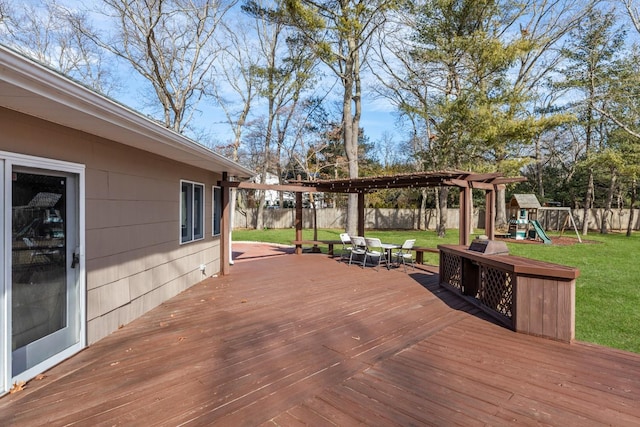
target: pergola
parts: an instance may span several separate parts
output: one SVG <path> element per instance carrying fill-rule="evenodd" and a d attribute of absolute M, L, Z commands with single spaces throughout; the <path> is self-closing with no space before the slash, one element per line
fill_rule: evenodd
<path fill-rule="evenodd" d="M 365 221 L 365 194 L 382 189 L 405 188 L 419 188 L 445 186 L 460 188 L 460 213 L 459 217 L 460 245 L 468 246 L 470 242 L 472 215 L 472 189 L 485 190 L 485 232 L 490 239 L 495 238 L 495 210 L 496 192 L 506 184 L 525 181 L 525 177 L 505 177 L 500 173 L 478 173 L 454 170 L 420 172 L 387 176 L 368 177 L 310 181 L 297 180 L 284 185 L 272 185 L 248 182 L 229 181 L 225 175 L 219 185 L 227 189 L 232 188 L 286 191 L 296 193 L 296 209 L 295 218 L 296 240 L 302 240 L 302 194 L 318 192 L 352 194 L 358 194 L 358 235 L 364 235 Z M 228 191 L 223 191 L 222 229 L 229 229 L 230 211 Z M 228 270 L 229 260 L 228 251 L 223 250 L 223 275 Z M 227 247 L 228 242 L 224 241 L 222 247 Z"/>

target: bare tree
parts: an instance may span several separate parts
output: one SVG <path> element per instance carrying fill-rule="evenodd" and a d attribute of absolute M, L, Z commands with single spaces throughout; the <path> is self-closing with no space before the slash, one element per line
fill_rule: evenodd
<path fill-rule="evenodd" d="M 225 1 L 193 0 L 103 0 L 105 7 L 104 14 L 112 21 L 113 29 L 110 35 L 105 36 L 84 27 L 79 28 L 98 45 L 124 60 L 138 73 L 151 84 L 156 97 L 161 106 L 164 126 L 182 133 L 189 123 L 207 85 L 213 84 L 209 79 L 211 68 L 222 49 L 215 37 L 223 25 L 223 19 L 236 0 Z M 157 106 L 156 102 L 149 102 L 150 106 Z"/>
<path fill-rule="evenodd" d="M 12 12 L 11 11 L 12 7 L 8 0 L 0 0 L 0 26 L 4 26 L 6 22 L 10 17 Z"/>
<path fill-rule="evenodd" d="M 333 72 L 340 81 L 343 89 L 342 100 L 342 137 L 349 167 L 349 177 L 354 178 L 359 177 L 358 150 L 360 134 L 360 121 L 362 109 L 362 74 L 367 58 L 366 51 L 371 38 L 376 32 L 378 27 L 383 24 L 388 10 L 396 6 L 397 2 L 390 0 L 292 0 L 287 2 L 287 9 L 293 23 L 322 60 Z M 346 228 L 349 233 L 355 233 L 357 226 L 357 195 L 350 193 L 347 211 L 347 221 Z"/>
<path fill-rule="evenodd" d="M 238 161 L 243 132 L 258 90 L 258 80 L 256 74 L 257 61 L 258 55 L 257 48 L 250 37 L 246 22 L 240 21 L 234 28 L 230 28 L 227 32 L 227 44 L 213 68 L 212 80 L 223 80 L 226 85 L 214 84 L 205 89 L 205 94 L 211 94 L 223 111 L 227 122 L 232 130 L 233 138 L 231 145 L 231 157 L 234 161 Z"/>
<path fill-rule="evenodd" d="M 633 25 L 638 33 L 640 33 L 640 9 L 638 5 L 636 0 L 620 0 L 625 7 Z"/>
<path fill-rule="evenodd" d="M 21 3 L 17 6 L 7 2 L 0 3 L 0 14 L 4 28 L 0 35 L 2 42 L 22 53 L 104 94 L 109 94 L 117 88 L 117 82 L 104 52 L 99 49 L 82 33 L 75 30 L 80 26 L 89 28 L 89 20 L 86 14 L 63 6 L 52 0 L 45 0 L 38 6 Z"/>
<path fill-rule="evenodd" d="M 372 72 L 378 79 L 379 85 L 374 88 L 375 93 L 391 102 L 397 109 L 401 118 L 408 124 L 409 130 L 408 150 L 413 170 L 417 171 L 446 169 L 448 166 L 442 150 L 438 150 L 434 145 L 436 140 L 433 130 L 432 106 L 434 93 L 445 91 L 443 83 L 444 77 L 437 68 L 423 61 L 415 55 L 418 48 L 411 34 L 418 31 L 418 14 L 414 13 L 414 6 L 389 16 L 385 26 L 381 28 L 376 38 L 377 43 L 374 56 L 368 60 L 372 63 Z M 446 229 L 446 215 L 441 215 L 446 209 L 448 187 L 435 188 L 437 233 L 443 237 Z M 421 189 L 420 226 L 424 227 L 426 222 L 425 217 L 428 188 Z"/>
<path fill-rule="evenodd" d="M 289 127 L 294 116 L 303 91 L 307 88 L 312 78 L 315 61 L 313 54 L 307 45 L 297 38 L 292 33 L 280 1 L 260 0 L 246 1 L 242 7 L 243 11 L 254 18 L 254 27 L 260 55 L 263 61 L 255 66 L 256 74 L 261 83 L 259 95 L 266 102 L 266 109 L 264 143 L 264 163 L 260 168 L 261 182 L 266 182 L 268 173 L 275 173 L 280 183 L 282 179 L 282 166 L 280 160 Z M 266 193 L 261 191 L 256 218 L 256 228 L 262 228 L 263 211 Z"/>
<path fill-rule="evenodd" d="M 640 56 L 640 48 L 637 44 L 627 51 L 625 59 L 620 60 L 616 66 L 617 69 L 613 76 L 612 95 L 614 95 L 610 108 L 601 108 L 595 107 L 598 112 L 606 117 L 613 122 L 629 135 L 640 140 L 640 130 L 638 130 L 638 123 L 640 116 L 640 108 L 637 103 L 638 87 L 640 86 L 638 82 L 638 72 Z M 620 0 L 624 6 L 629 19 L 640 36 L 640 8 L 636 0 Z"/>

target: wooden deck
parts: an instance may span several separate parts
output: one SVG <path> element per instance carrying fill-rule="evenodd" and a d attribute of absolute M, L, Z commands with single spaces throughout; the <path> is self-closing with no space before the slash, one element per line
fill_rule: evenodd
<path fill-rule="evenodd" d="M 208 426 L 299 426 L 342 426 L 477 425 L 640 426 L 640 355 L 581 343 L 568 344 L 515 333 L 498 325 L 469 304 L 437 285 L 437 274 L 426 270 L 376 270 L 350 266 L 321 254 L 289 255 L 290 250 L 235 244 L 236 260 L 229 276 L 204 281 L 47 372 L 44 378 L 31 381 L 25 390 L 0 398 L 0 426 Z"/>

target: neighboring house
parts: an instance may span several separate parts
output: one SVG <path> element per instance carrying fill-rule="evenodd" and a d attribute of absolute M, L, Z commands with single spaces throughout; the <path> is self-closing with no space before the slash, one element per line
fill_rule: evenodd
<path fill-rule="evenodd" d="M 221 190 L 217 185 L 224 175 L 242 180 L 252 175 L 251 171 L 154 122 L 135 112 L 5 48 L 0 47 L 0 241 L 3 249 L 0 258 L 0 395 L 8 391 L 13 383 L 27 380 L 115 330 L 203 279 L 220 272 L 229 231 L 221 229 Z"/>
<path fill-rule="evenodd" d="M 280 192 L 276 190 L 265 190 L 265 203 L 267 207 L 279 207 L 280 201 L 279 194 Z M 271 173 L 267 173 L 265 184 L 275 186 L 280 184 L 279 180 L 277 175 Z M 283 200 L 285 205 L 289 205 L 293 206 L 295 201 L 295 197 L 293 193 L 284 191 L 283 194 Z M 257 183 L 261 183 L 261 175 L 257 174 L 250 181 Z"/>
<path fill-rule="evenodd" d="M 295 207 L 295 192 L 287 191 L 283 191 L 275 189 L 265 190 L 265 206 L 268 208 L 277 208 L 286 207 L 291 208 Z M 316 205 L 316 208 L 324 208 L 328 207 L 324 197 L 324 193 L 320 192 L 313 193 Z M 275 187 L 281 185 L 277 175 L 268 172 L 265 180 L 265 184 Z M 303 193 L 303 204 L 306 208 L 310 207 L 309 193 Z M 261 183 L 261 175 L 256 175 L 249 180 L 250 181 L 259 184 Z M 280 194 L 282 192 L 283 206 L 280 206 Z"/>

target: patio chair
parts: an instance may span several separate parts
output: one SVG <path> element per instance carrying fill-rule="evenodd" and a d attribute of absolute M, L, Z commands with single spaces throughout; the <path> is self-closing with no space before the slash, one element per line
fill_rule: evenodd
<path fill-rule="evenodd" d="M 360 256 L 364 257 L 366 254 L 366 242 L 364 237 L 358 236 L 350 236 L 351 246 L 349 261 L 350 266 L 355 256 Z"/>
<path fill-rule="evenodd" d="M 386 251 L 382 248 L 382 244 L 380 238 L 366 238 L 366 250 L 365 257 L 363 263 L 363 267 L 365 266 L 368 258 L 372 259 L 377 258 L 377 270 L 379 271 L 380 264 L 384 261 L 388 268 L 388 261 L 386 255 Z"/>
<path fill-rule="evenodd" d="M 341 260 L 349 258 L 353 247 L 352 246 L 351 239 L 348 233 L 341 233 L 340 235 L 340 239 L 342 243 L 342 245 Z"/>
<path fill-rule="evenodd" d="M 407 270 L 406 263 L 410 263 L 413 269 L 415 269 L 415 263 L 413 257 L 413 253 L 412 249 L 415 243 L 416 239 L 409 239 L 404 242 L 399 251 L 393 253 L 393 260 L 398 264 L 402 263 L 404 267 L 405 273 Z"/>

